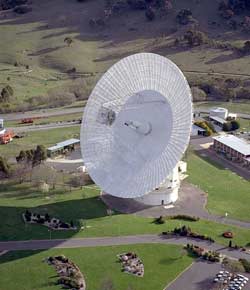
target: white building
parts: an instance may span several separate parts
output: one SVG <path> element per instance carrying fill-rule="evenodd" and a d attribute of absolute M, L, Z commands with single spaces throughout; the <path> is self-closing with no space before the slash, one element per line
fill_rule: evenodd
<path fill-rule="evenodd" d="M 154 206 L 161 205 L 165 205 L 173 203 L 178 199 L 178 195 L 181 182 L 186 176 L 185 174 L 187 170 L 187 163 L 183 161 L 180 161 L 174 169 L 173 171 L 161 185 L 153 191 L 141 197 L 134 199 L 137 201 L 145 204 Z"/>
<path fill-rule="evenodd" d="M 228 110 L 225 108 L 218 107 L 210 109 L 209 115 L 210 119 L 212 117 L 218 117 L 222 119 L 226 120 L 228 116 Z"/>
<path fill-rule="evenodd" d="M 0 119 L 0 135 L 3 135 L 6 131 L 6 129 L 4 127 L 4 120 L 2 119 Z"/>

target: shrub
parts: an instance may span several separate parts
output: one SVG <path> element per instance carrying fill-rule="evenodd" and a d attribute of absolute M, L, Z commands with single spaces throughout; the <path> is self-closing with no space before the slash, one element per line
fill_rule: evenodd
<path fill-rule="evenodd" d="M 224 132 L 225 131 L 226 132 L 231 131 L 232 127 L 231 122 L 227 122 L 225 123 L 224 123 L 222 128 Z"/>
<path fill-rule="evenodd" d="M 249 273 L 250 273 L 250 261 L 245 259 L 239 259 L 239 260 L 243 266 L 246 272 Z"/>
<path fill-rule="evenodd" d="M 154 220 L 155 225 L 156 224 L 164 224 L 165 222 L 164 218 L 162 217 L 164 216 L 161 216 L 157 218 Z"/>
<path fill-rule="evenodd" d="M 127 0 L 128 5 L 132 8 L 138 10 L 142 10 L 146 9 L 146 2 L 143 0 Z"/>
<path fill-rule="evenodd" d="M 193 99 L 193 101 L 205 101 L 207 99 L 207 95 L 206 92 L 198 87 L 195 86 L 191 88 Z"/>
<path fill-rule="evenodd" d="M 209 122 L 205 121 L 196 121 L 194 124 L 206 130 L 205 135 L 208 136 L 212 135 L 213 132 L 215 132 L 213 127 Z"/>
<path fill-rule="evenodd" d="M 188 9 L 181 9 L 178 13 L 176 17 L 177 20 L 179 24 L 186 25 L 190 22 L 191 22 L 192 18 L 192 12 Z"/>
<path fill-rule="evenodd" d="M 145 13 L 145 15 L 148 21 L 151 21 L 155 19 L 155 14 L 152 8 L 148 8 Z"/>
<path fill-rule="evenodd" d="M 29 12 L 33 10 L 32 9 L 30 6 L 26 5 L 18 5 L 20 6 L 16 6 L 14 9 L 14 12 L 20 14 L 24 14 Z"/>
<path fill-rule="evenodd" d="M 9 176 L 10 174 L 11 168 L 9 164 L 5 158 L 0 156 L 0 173 L 1 171 L 4 175 Z"/>
<path fill-rule="evenodd" d="M 231 122 L 232 130 L 236 130 L 240 128 L 240 123 L 236 120 L 232 120 Z"/>
<path fill-rule="evenodd" d="M 165 218 L 170 219 L 178 219 L 188 221 L 199 221 L 199 217 L 192 216 L 186 215 L 175 215 L 171 216 L 168 216 Z"/>
<path fill-rule="evenodd" d="M 196 30 L 189 30 L 184 33 L 184 40 L 186 40 L 189 46 L 198 46 L 206 42 L 207 42 L 207 36 L 203 32 Z"/>

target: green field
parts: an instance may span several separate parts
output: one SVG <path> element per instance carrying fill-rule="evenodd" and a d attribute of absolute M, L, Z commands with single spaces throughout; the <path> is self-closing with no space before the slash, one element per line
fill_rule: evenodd
<path fill-rule="evenodd" d="M 221 236 L 222 233 L 230 228 L 235 234 L 235 242 L 240 245 L 246 245 L 250 240 L 250 230 L 242 229 L 237 227 L 219 224 L 203 220 L 196 222 L 187 222 L 176 220 L 170 220 L 162 225 L 154 225 L 152 218 L 145 218 L 132 214 L 116 214 L 108 217 L 106 207 L 99 197 L 99 190 L 94 187 L 92 189 L 88 188 L 65 193 L 58 191 L 50 194 L 49 200 L 44 194 L 38 192 L 27 184 L 20 185 L 8 185 L 0 190 L 0 219 L 4 221 L 0 226 L 0 240 L 50 239 L 48 228 L 38 225 L 25 225 L 21 218 L 21 214 L 27 209 L 44 214 L 46 212 L 67 222 L 73 220 L 76 225 L 87 225 L 87 230 L 59 232 L 52 232 L 52 238 L 89 237 L 110 236 L 131 235 L 151 233 L 158 234 L 166 230 L 172 230 L 174 227 L 186 224 L 190 226 L 195 231 L 205 234 L 212 237 L 218 242 L 227 246 L 228 241 Z"/>
<path fill-rule="evenodd" d="M 224 42 L 230 39 L 232 44 L 241 45 L 248 39 L 248 35 L 243 33 L 240 29 L 232 31 L 218 15 L 217 5 L 211 5 L 211 0 L 204 0 L 200 3 L 193 1 L 180 0 L 173 3 L 173 10 L 163 17 L 157 13 L 156 19 L 152 22 L 147 21 L 145 17 L 145 11 L 128 11 L 111 17 L 104 27 L 90 27 L 89 19 L 103 17 L 104 1 L 100 0 L 83 2 L 62 0 L 46 1 L 34 0 L 32 3 L 33 11 L 24 15 L 17 15 L 10 13 L 0 15 L 0 34 L 1 38 L 0 55 L 0 88 L 10 84 L 14 89 L 14 95 L 10 101 L 10 109 L 17 107 L 24 109 L 29 105 L 37 108 L 42 104 L 29 102 L 31 97 L 59 96 L 63 99 L 67 93 L 72 92 L 72 87 L 81 89 L 83 97 L 88 97 L 90 91 L 98 78 L 115 62 L 128 55 L 139 52 L 151 52 L 160 54 L 168 57 L 181 67 L 187 77 L 195 79 L 199 76 L 205 78 L 217 71 L 223 78 L 223 73 L 232 74 L 227 77 L 234 77 L 234 74 L 249 74 L 249 65 L 245 58 L 236 57 L 232 51 L 226 51 L 203 45 L 198 48 L 176 47 L 168 47 L 186 29 L 176 23 L 176 13 L 184 7 L 191 10 L 195 19 L 199 22 L 199 29 L 204 30 L 210 38 Z M 66 37 L 71 37 L 73 42 L 69 48 L 64 41 Z M 77 73 L 73 76 L 66 72 L 75 67 Z M 210 23 L 214 21 L 220 25 L 215 27 Z M 16 61 L 20 66 L 13 66 Z M 28 65 L 28 70 L 24 67 Z M 44 106 L 49 105 L 44 102 Z"/>
<path fill-rule="evenodd" d="M 214 102 L 198 102 L 194 103 L 194 107 L 202 109 L 202 108 L 207 109 L 214 107 L 222 107 L 226 108 L 232 113 L 243 113 L 250 114 L 250 103 L 249 101 L 241 102 L 216 102 L 212 101 Z"/>
<path fill-rule="evenodd" d="M 188 157 L 188 172 L 189 174 L 188 181 L 200 187 L 203 191 L 208 192 L 208 198 L 207 209 L 213 214 L 224 215 L 226 211 L 229 215 L 229 218 L 232 218 L 241 220 L 250 221 L 249 201 L 250 199 L 250 182 L 244 179 L 230 171 L 224 168 L 198 156 L 194 154 L 190 153 Z"/>
<path fill-rule="evenodd" d="M 239 131 L 250 131 L 250 120 L 248 119 L 238 118 L 238 120 L 240 123 L 240 127 Z M 250 111 L 249 112 L 250 114 Z"/>
<path fill-rule="evenodd" d="M 3 156 L 7 158 L 11 158 L 17 156 L 21 150 L 25 150 L 34 148 L 38 145 L 43 145 L 48 147 L 64 140 L 72 138 L 79 138 L 80 130 L 80 125 L 75 126 L 66 128 L 60 128 L 48 130 L 44 130 L 25 133 L 25 137 L 18 139 L 14 139 L 11 143 L 4 145 L 0 145 L 0 156 Z"/>
<path fill-rule="evenodd" d="M 17 289 L 22 290 L 51 290 L 62 289 L 54 284 L 57 280 L 56 273 L 53 267 L 41 261 L 48 256 L 63 254 L 69 258 L 79 266 L 86 279 L 87 289 L 95 290 L 108 289 L 103 286 L 106 280 L 112 281 L 114 289 L 125 290 L 161 290 L 175 278 L 181 272 L 191 264 L 193 259 L 185 254 L 180 246 L 170 245 L 142 245 L 119 246 L 107 247 L 97 247 L 73 249 L 55 249 L 41 252 L 35 251 L 13 252 L 8 253 L 0 258 L 0 289 L 9 290 Z M 144 264 L 145 273 L 143 278 L 137 277 L 121 272 L 121 265 L 117 261 L 116 254 L 133 251 L 137 253 L 142 260 Z"/>

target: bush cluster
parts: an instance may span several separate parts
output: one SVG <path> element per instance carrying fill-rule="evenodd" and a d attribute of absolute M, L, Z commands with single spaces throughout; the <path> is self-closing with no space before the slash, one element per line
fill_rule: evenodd
<path fill-rule="evenodd" d="M 190 237 L 196 239 L 206 240 L 207 241 L 214 242 L 214 239 L 205 235 L 200 234 L 192 231 L 191 228 L 184 225 L 185 226 L 183 226 L 179 228 L 176 228 L 170 233 L 173 234 L 186 237 Z"/>
<path fill-rule="evenodd" d="M 232 121 L 227 121 L 227 122 L 223 124 L 223 128 L 222 128 L 224 132 L 232 131 L 236 130 L 240 128 L 240 123 L 236 120 L 230 120 Z"/>
<path fill-rule="evenodd" d="M 211 136 L 215 131 L 215 130 L 212 124 L 210 123 L 212 122 L 204 121 L 196 121 L 194 124 L 206 130 L 205 135 L 207 136 Z"/>
<path fill-rule="evenodd" d="M 239 263 L 240 261 L 243 266 L 245 270 L 245 272 L 250 273 L 250 261 L 245 259 L 239 259 Z"/>
<path fill-rule="evenodd" d="M 211 262 L 220 262 L 220 254 L 217 252 L 211 251 L 207 251 L 204 249 L 198 246 L 191 244 L 187 244 L 185 248 L 186 249 L 191 253 L 197 257 L 201 257 L 205 260 L 207 260 Z"/>
<path fill-rule="evenodd" d="M 175 215 L 165 216 L 166 217 L 161 216 L 157 218 L 155 218 L 154 223 L 157 224 L 164 224 L 166 220 L 174 220 L 176 219 L 181 220 L 190 221 L 194 222 L 199 221 L 199 217 L 192 216 L 181 214 L 177 215 Z"/>
<path fill-rule="evenodd" d="M 165 218 L 170 219 L 176 219 L 188 221 L 191 221 L 196 222 L 194 221 L 199 221 L 199 217 L 191 216 L 182 214 L 182 215 L 180 214 L 178 215 L 168 216 Z"/>

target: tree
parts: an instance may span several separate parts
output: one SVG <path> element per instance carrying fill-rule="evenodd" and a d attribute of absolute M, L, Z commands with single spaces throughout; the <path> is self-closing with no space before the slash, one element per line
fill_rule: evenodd
<path fill-rule="evenodd" d="M 207 95 L 204 90 L 203 90 L 198 87 L 193 87 L 191 88 L 193 99 L 193 101 L 205 101 L 207 99 Z"/>
<path fill-rule="evenodd" d="M 240 128 L 240 123 L 236 120 L 232 120 L 231 122 L 232 130 L 236 130 Z"/>
<path fill-rule="evenodd" d="M 155 14 L 152 8 L 150 7 L 146 10 L 145 15 L 147 19 L 147 20 L 151 21 L 154 20 L 155 16 Z"/>
<path fill-rule="evenodd" d="M 228 3 L 226 0 L 223 0 L 219 2 L 219 5 L 218 10 L 221 11 L 227 10 L 229 8 Z"/>
<path fill-rule="evenodd" d="M 223 131 L 227 132 L 232 130 L 232 127 L 231 122 L 227 122 L 225 123 L 224 123 L 222 128 L 223 130 Z"/>
<path fill-rule="evenodd" d="M 127 0 L 128 5 L 133 9 L 140 10 L 145 10 L 147 7 L 146 2 L 143 0 Z"/>
<path fill-rule="evenodd" d="M 38 145 L 35 151 L 34 150 L 34 154 L 32 162 L 32 166 L 35 166 L 39 164 L 43 161 L 47 159 L 47 153 L 46 148 L 42 145 Z"/>
<path fill-rule="evenodd" d="M 220 16 L 227 20 L 231 19 L 234 15 L 234 11 L 230 9 L 225 10 L 221 11 L 220 15 L 222 15 Z"/>
<path fill-rule="evenodd" d="M 176 18 L 179 23 L 179 24 L 186 25 L 190 22 L 191 22 L 192 18 L 192 12 L 188 9 L 181 9 L 178 13 L 176 17 Z"/>
<path fill-rule="evenodd" d="M 250 41 L 246 41 L 244 44 L 243 49 L 244 54 L 249 54 L 250 52 Z"/>
<path fill-rule="evenodd" d="M 66 43 L 68 47 L 71 46 L 72 42 L 73 44 L 73 39 L 71 37 L 67 37 L 64 39 L 64 43 Z"/>
<path fill-rule="evenodd" d="M 7 86 L 3 88 L 1 92 L 1 96 L 0 101 L 4 102 L 8 102 L 10 101 L 10 97 L 13 96 L 14 92 L 13 88 L 11 86 L 7 85 Z"/>
<path fill-rule="evenodd" d="M 165 0 L 165 11 L 168 13 L 173 7 L 172 2 L 171 4 L 171 0 Z"/>
<path fill-rule="evenodd" d="M 21 150 L 19 154 L 16 158 L 17 163 L 21 162 L 26 161 L 27 155 L 26 157 L 26 152 L 22 150 Z"/>
<path fill-rule="evenodd" d="M 5 158 L 1 156 L 0 157 L 0 172 L 1 172 L 6 176 L 8 177 L 10 174 L 10 170 L 11 168 L 9 164 Z"/>
<path fill-rule="evenodd" d="M 191 29 L 187 31 L 186 31 L 184 35 L 184 40 L 186 40 L 189 46 L 198 46 L 206 42 L 207 38 L 205 34 L 203 32 L 196 30 Z"/>

